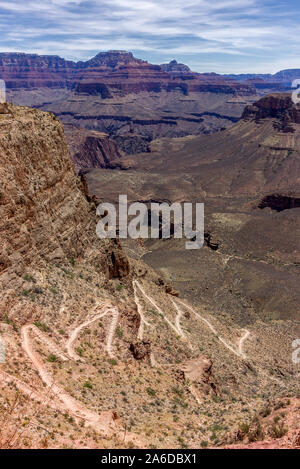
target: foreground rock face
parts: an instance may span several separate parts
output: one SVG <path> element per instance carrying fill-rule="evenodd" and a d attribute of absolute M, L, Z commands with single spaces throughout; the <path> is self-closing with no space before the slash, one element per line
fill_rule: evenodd
<path fill-rule="evenodd" d="M 64 139 L 63 127 L 54 115 L 24 108 L 8 107 L 9 113 L 1 114 L 0 129 L 0 178 L 1 182 L 0 211 L 1 215 L 0 228 L 1 232 L 0 263 L 1 282 L 11 280 L 22 273 L 27 267 L 41 263 L 41 258 L 57 264 L 66 259 L 75 259 L 86 256 L 87 251 L 94 249 L 94 262 L 102 272 L 108 271 L 107 256 L 104 250 L 104 245 L 97 237 L 95 232 L 96 220 L 91 207 L 81 191 L 81 184 L 74 171 Z M 114 275 L 118 275 L 118 268 L 114 267 Z"/>

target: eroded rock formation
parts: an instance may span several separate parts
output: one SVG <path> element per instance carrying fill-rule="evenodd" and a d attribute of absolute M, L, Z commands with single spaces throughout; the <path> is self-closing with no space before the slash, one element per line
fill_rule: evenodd
<path fill-rule="evenodd" d="M 284 95 L 271 95 L 261 99 L 251 106 L 247 106 L 243 112 L 242 119 L 249 120 L 255 119 L 256 122 L 266 118 L 277 119 L 274 123 L 274 128 L 285 133 L 293 133 L 294 131 L 293 124 L 300 124 L 300 109 L 292 102 L 291 96 L 283 94 Z"/>
<path fill-rule="evenodd" d="M 151 348 L 151 343 L 148 341 L 138 341 L 140 342 L 132 343 L 130 345 L 130 350 L 132 353 L 133 357 L 137 360 L 142 360 L 146 358 L 150 358 Z"/>
<path fill-rule="evenodd" d="M 86 129 L 81 129 L 71 125 L 65 125 L 65 134 L 71 157 L 78 172 L 81 170 L 86 170 L 94 168 L 112 168 L 112 162 L 118 160 L 123 154 L 115 142 L 111 140 L 107 134 L 95 131 L 91 131 Z"/>
<path fill-rule="evenodd" d="M 232 118 L 239 119 L 245 104 L 254 100 L 255 90 L 252 86 L 226 78 L 216 74 L 200 74 L 189 71 L 185 65 L 172 62 L 167 66 L 154 65 L 133 56 L 131 52 L 121 51 L 100 52 L 93 58 L 84 62 L 67 61 L 56 56 L 39 56 L 35 54 L 0 53 L 0 77 L 6 81 L 8 98 L 15 103 L 27 105 L 53 112 L 66 124 L 71 124 L 92 130 L 108 133 L 111 137 L 119 139 L 121 148 L 128 153 L 149 150 L 148 142 L 158 137 L 181 137 L 185 135 L 211 132 L 232 125 Z M 213 112 L 213 114 L 201 116 L 204 112 Z"/>

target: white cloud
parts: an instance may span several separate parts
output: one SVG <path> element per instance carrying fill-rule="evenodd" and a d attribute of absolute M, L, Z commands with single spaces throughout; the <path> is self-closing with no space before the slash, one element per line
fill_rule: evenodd
<path fill-rule="evenodd" d="M 269 0 L 178 0 L 110 0 L 50 0 L 46 2 L 30 0 L 26 3 L 20 0 L 0 1 L 0 47 L 2 51 L 17 50 L 59 54 L 67 58 L 87 58 L 97 50 L 116 49 L 127 49 L 146 53 L 164 60 L 170 54 L 193 65 L 194 69 L 202 71 L 204 64 L 211 64 L 210 69 L 224 70 L 231 66 L 235 69 L 249 66 L 249 72 L 265 67 L 265 72 L 276 63 L 286 63 L 297 60 L 294 50 L 298 50 L 300 43 L 299 27 L 296 13 L 300 14 L 300 6 L 293 12 L 279 7 L 278 1 L 271 8 Z M 292 47 L 288 40 L 291 30 L 293 31 Z"/>

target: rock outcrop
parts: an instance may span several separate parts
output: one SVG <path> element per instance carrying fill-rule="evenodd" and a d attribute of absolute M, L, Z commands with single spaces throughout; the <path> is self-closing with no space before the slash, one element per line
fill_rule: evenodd
<path fill-rule="evenodd" d="M 114 141 L 110 139 L 107 134 L 76 127 L 71 125 L 65 125 L 65 133 L 66 139 L 70 152 L 71 158 L 78 172 L 81 170 L 88 170 L 94 168 L 112 168 L 112 162 L 120 159 L 123 155 L 123 154 Z"/>
<path fill-rule="evenodd" d="M 179 63 L 174 59 L 167 64 L 161 64 L 160 66 L 163 71 L 175 73 L 189 73 L 191 72 L 190 68 L 186 65 L 182 63 Z"/>
<path fill-rule="evenodd" d="M 182 364 L 180 369 L 178 372 L 178 376 L 181 380 L 190 382 L 196 385 L 200 391 L 205 394 L 211 394 L 209 393 L 217 394 L 217 386 L 212 372 L 212 368 L 213 364 L 212 360 L 204 356 L 202 356 L 192 359 Z"/>
<path fill-rule="evenodd" d="M 131 343 L 130 346 L 130 350 L 133 356 L 136 360 L 142 360 L 147 358 L 149 359 L 150 358 L 151 350 L 151 343 L 148 341 L 138 341 L 140 342 Z"/>
<path fill-rule="evenodd" d="M 279 94 L 277 95 L 270 95 L 263 98 L 251 106 L 247 106 L 243 112 L 242 119 L 248 120 L 249 119 L 258 122 L 263 119 L 275 119 L 274 128 L 285 133 L 293 133 L 294 131 L 293 124 L 300 124 L 300 110 L 293 102 L 290 95 L 284 94 Z"/>
<path fill-rule="evenodd" d="M 122 249 L 120 244 L 118 240 L 114 240 L 114 245 L 113 249 L 107 254 L 108 276 L 110 278 L 120 278 L 127 277 L 130 271 L 128 259 L 126 255 Z"/>

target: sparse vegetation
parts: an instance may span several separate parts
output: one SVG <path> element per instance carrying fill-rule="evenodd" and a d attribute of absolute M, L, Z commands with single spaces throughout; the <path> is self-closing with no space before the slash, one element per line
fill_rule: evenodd
<path fill-rule="evenodd" d="M 271 437 L 272 438 L 276 439 L 281 438 L 287 434 L 288 430 L 288 428 L 283 424 L 285 423 L 281 421 L 281 422 L 276 421 L 270 426 L 268 432 Z"/>
<path fill-rule="evenodd" d="M 50 354 L 49 356 L 48 354 L 47 361 L 50 362 L 56 362 L 58 361 L 58 357 L 54 354 Z"/>
<path fill-rule="evenodd" d="M 112 358 L 107 361 L 111 364 L 109 365 L 116 366 L 117 364 L 117 360 L 113 358 Z"/>
<path fill-rule="evenodd" d="M 83 385 L 83 387 L 89 389 L 93 389 L 93 385 L 92 384 L 90 381 L 86 381 Z"/>
<path fill-rule="evenodd" d="M 40 329 L 44 332 L 49 332 L 50 330 L 49 326 L 44 322 L 42 321 L 36 321 L 35 320 L 34 325 Z"/>
<path fill-rule="evenodd" d="M 36 281 L 34 277 L 28 274 L 25 274 L 24 276 L 24 280 L 28 282 L 36 283 Z"/>

